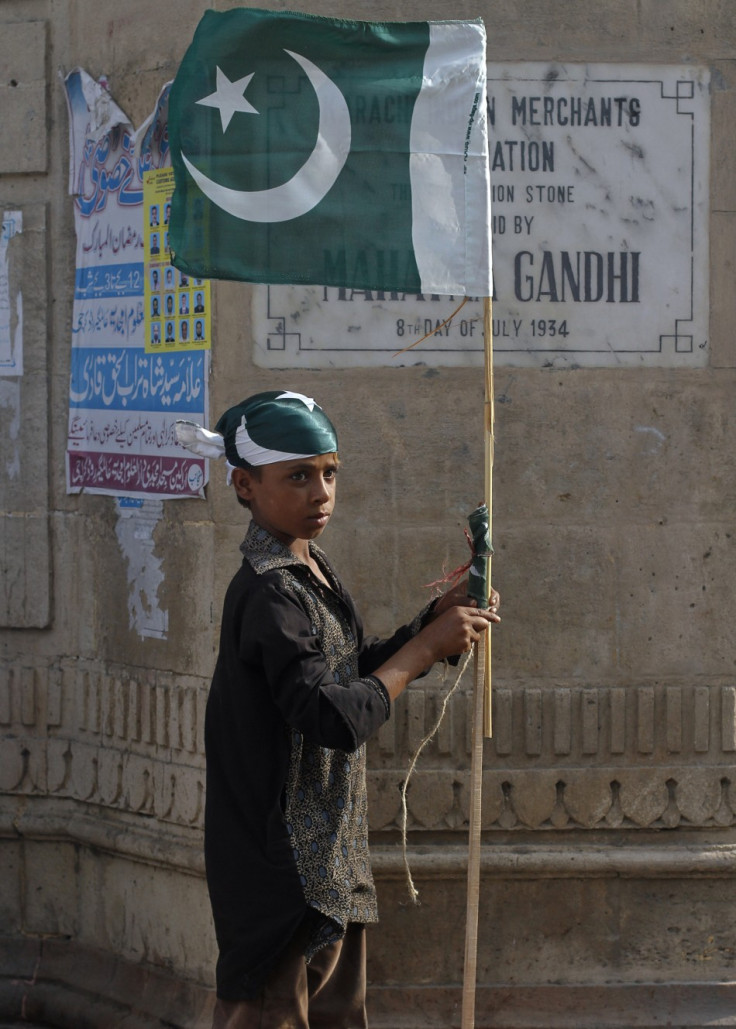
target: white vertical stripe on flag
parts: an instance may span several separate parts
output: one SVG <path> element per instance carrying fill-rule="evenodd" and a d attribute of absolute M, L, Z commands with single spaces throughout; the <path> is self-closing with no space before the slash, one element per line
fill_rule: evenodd
<path fill-rule="evenodd" d="M 410 169 L 412 194 L 413 246 L 424 293 L 488 296 L 492 295 L 490 237 L 490 184 L 487 125 L 485 31 L 482 22 L 431 22 L 430 43 L 425 59 L 422 88 L 415 104 L 410 137 Z"/>

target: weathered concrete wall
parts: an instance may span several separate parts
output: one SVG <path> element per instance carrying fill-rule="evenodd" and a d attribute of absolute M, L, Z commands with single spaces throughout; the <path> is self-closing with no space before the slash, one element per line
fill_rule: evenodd
<path fill-rule="evenodd" d="M 498 370 L 493 579 L 503 595 L 504 623 L 494 635 L 495 733 L 486 750 L 478 1026 L 736 1024 L 734 877 L 736 866 L 736 645 L 733 613 L 736 422 L 733 276 L 736 232 L 736 7 L 718 0 L 499 1 L 493 4 L 369 3 L 350 11 L 326 0 L 305 5 L 316 13 L 381 18 L 485 17 L 491 61 L 694 63 L 711 73 L 710 357 L 703 370 Z M 206 501 L 166 502 L 153 534 L 163 577 L 155 602 L 168 614 L 167 639 L 143 638 L 128 624 L 129 575 L 113 498 L 66 494 L 64 477 L 75 231 L 67 183 L 67 117 L 58 69 L 107 74 L 112 95 L 137 126 L 150 112 L 162 84 L 172 77 L 204 6 L 195 2 L 5 0 L 0 9 L 1 200 L 4 210 L 22 210 L 25 227 L 12 252 L 24 284 L 25 374 L 0 380 L 2 555 L 0 823 L 0 1016 L 69 1025 L 205 1025 L 215 951 L 201 861 L 203 707 L 215 651 L 220 600 L 237 561 L 244 516 L 214 468 Z M 482 493 L 481 376 L 476 369 L 262 370 L 251 361 L 250 287 L 220 282 L 216 285 L 211 410 L 215 413 L 259 388 L 288 387 L 317 397 L 340 428 L 342 459 L 339 510 L 323 540 L 375 632 L 386 631 L 422 603 L 422 585 L 465 557 L 461 526 Z M 371 1000 L 376 1026 L 456 1025 L 462 969 L 469 734 L 467 688 L 462 685 L 408 792 L 412 863 L 423 906 L 408 905 L 398 845 L 399 793 L 411 752 L 432 723 L 445 687 L 437 675 L 410 689 L 371 750 L 372 825 L 383 922 L 371 934 Z"/>

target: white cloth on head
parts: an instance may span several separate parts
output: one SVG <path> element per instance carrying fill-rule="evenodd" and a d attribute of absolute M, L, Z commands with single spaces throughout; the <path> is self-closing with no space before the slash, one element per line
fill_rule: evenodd
<path fill-rule="evenodd" d="M 314 454 L 298 453 L 287 453 L 262 447 L 251 438 L 247 431 L 245 415 L 242 417 L 241 423 L 236 430 L 234 438 L 235 446 L 239 456 L 253 466 L 260 466 L 283 461 L 296 460 L 314 456 Z"/>
<path fill-rule="evenodd" d="M 178 442 L 187 449 L 200 456 L 212 459 L 217 459 L 225 456 L 224 437 L 220 434 L 206 429 L 195 422 L 184 420 L 176 420 L 175 429 Z"/>

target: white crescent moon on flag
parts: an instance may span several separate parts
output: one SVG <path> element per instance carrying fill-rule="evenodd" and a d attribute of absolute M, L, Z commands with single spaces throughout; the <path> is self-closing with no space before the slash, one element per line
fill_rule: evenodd
<path fill-rule="evenodd" d="M 319 126 L 315 148 L 299 170 L 291 179 L 279 186 L 267 190 L 246 191 L 229 188 L 206 176 L 193 165 L 182 151 L 181 156 L 187 169 L 201 191 L 218 207 L 241 220 L 264 223 L 287 221 L 304 215 L 319 203 L 333 186 L 344 165 L 350 151 L 351 139 L 351 127 L 349 110 L 343 94 L 333 81 L 308 59 L 294 52 L 285 50 L 302 67 L 314 89 L 319 103 Z"/>

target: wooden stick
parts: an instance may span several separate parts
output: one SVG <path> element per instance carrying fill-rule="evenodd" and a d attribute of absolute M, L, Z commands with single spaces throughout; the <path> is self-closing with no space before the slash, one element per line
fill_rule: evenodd
<path fill-rule="evenodd" d="M 467 881 L 465 957 L 462 1004 L 461 1029 L 473 1029 L 475 1021 L 475 1000 L 477 973 L 477 946 L 479 911 L 481 822 L 482 818 L 482 776 L 484 736 L 483 731 L 483 721 L 485 690 L 485 657 L 487 632 L 475 648 L 473 706 L 473 728 L 471 760 L 471 781 L 469 843 L 469 853 Z"/>
<path fill-rule="evenodd" d="M 489 629 L 483 636 L 475 648 L 471 766 L 469 830 L 469 850 L 467 884 L 465 958 L 462 1000 L 461 1029 L 474 1029 L 477 974 L 477 955 L 480 885 L 480 865 L 482 806 L 483 752 L 484 738 L 492 736 L 491 696 L 491 633 Z M 494 451 L 494 401 L 492 331 L 492 301 L 487 297 L 484 302 L 484 352 L 485 374 L 484 439 L 485 501 L 488 507 L 489 531 L 492 523 L 492 475 Z M 491 560 L 488 556 L 487 586 L 490 594 L 491 584 Z"/>
<path fill-rule="evenodd" d="M 495 436 L 494 381 L 493 362 L 492 309 L 492 299 L 488 296 L 484 301 L 484 356 L 485 378 L 484 419 L 484 479 L 485 501 L 488 508 L 489 534 L 492 542 L 493 504 L 493 484 L 492 479 L 494 458 Z M 490 738 L 492 735 L 491 659 L 491 631 L 486 634 L 484 678 L 484 736 Z M 488 557 L 487 581 L 489 592 L 491 588 L 492 557 Z"/>

